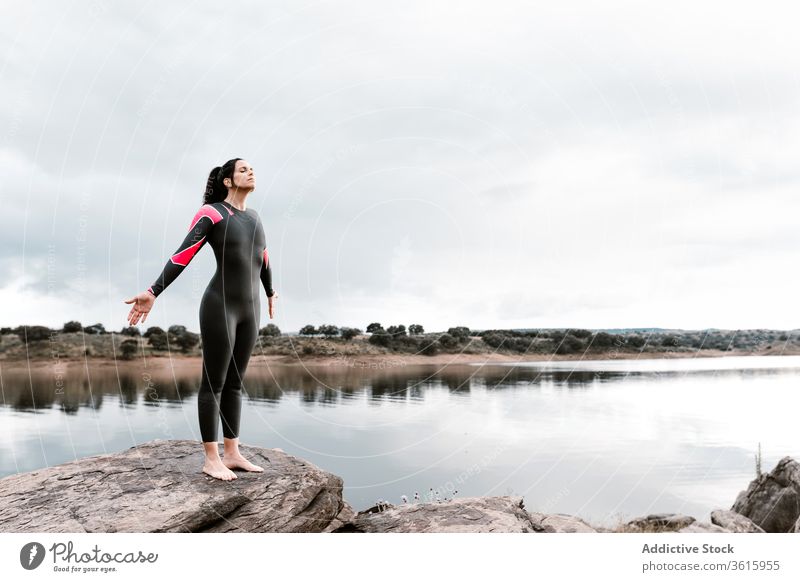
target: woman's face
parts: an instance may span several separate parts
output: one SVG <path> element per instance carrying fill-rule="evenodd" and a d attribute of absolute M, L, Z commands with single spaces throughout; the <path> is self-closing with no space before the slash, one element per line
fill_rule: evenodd
<path fill-rule="evenodd" d="M 254 190 L 256 184 L 254 170 L 246 160 L 237 160 L 233 174 L 233 182 L 235 187 L 244 190 Z"/>

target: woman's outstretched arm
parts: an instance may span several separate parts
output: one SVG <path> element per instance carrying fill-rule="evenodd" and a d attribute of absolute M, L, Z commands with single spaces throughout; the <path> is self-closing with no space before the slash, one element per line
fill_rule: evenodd
<path fill-rule="evenodd" d="M 222 220 L 222 215 L 213 205 L 205 204 L 195 215 L 189 227 L 189 231 L 175 253 L 170 257 L 161 273 L 154 283 L 145 291 L 125 301 L 126 304 L 134 303 L 127 317 L 128 325 L 136 325 L 140 319 L 144 323 L 149 312 L 152 308 L 156 297 L 172 282 L 178 277 L 201 247 L 205 244 L 207 237 L 214 225 Z"/>
<path fill-rule="evenodd" d="M 214 225 L 222 220 L 223 216 L 213 205 L 205 204 L 195 215 L 190 225 L 188 233 L 179 247 L 166 263 L 162 272 L 156 280 L 147 290 L 156 298 L 180 275 L 195 255 L 205 243 L 208 235 Z"/>

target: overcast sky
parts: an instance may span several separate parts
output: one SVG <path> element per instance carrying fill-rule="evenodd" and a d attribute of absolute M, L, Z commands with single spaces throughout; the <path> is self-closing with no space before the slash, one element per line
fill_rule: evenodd
<path fill-rule="evenodd" d="M 259 185 L 247 201 L 262 216 L 278 294 L 275 323 L 285 332 L 323 323 L 364 328 L 371 322 L 423 325 L 427 332 L 450 328 L 569 327 L 798 328 L 800 180 L 800 37 L 792 3 L 604 2 L 407 2 L 288 1 L 180 3 L 31 2 L 4 6 L 0 54 L 0 185 L 5 215 L 1 249 L 0 325 L 59 325 L 73 319 L 121 330 L 129 308 L 122 300 L 148 288 L 179 244 L 201 200 L 208 171 L 231 157 L 243 157 L 255 167 Z M 164 293 L 144 326 L 182 324 L 197 332 L 199 303 L 216 265 L 208 244 Z M 269 322 L 263 294 L 261 326 Z"/>

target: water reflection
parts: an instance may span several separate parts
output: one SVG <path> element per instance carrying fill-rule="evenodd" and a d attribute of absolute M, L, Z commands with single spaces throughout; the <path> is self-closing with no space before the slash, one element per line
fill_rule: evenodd
<path fill-rule="evenodd" d="M 388 370 L 355 369 L 343 366 L 320 367 L 276 366 L 253 366 L 247 372 L 244 384 L 248 398 L 256 402 L 276 404 L 289 395 L 298 395 L 302 404 L 332 406 L 365 397 L 372 403 L 423 401 L 426 389 L 446 389 L 449 394 L 468 397 L 474 388 L 493 390 L 517 389 L 522 386 L 542 386 L 576 389 L 636 379 L 669 381 L 690 375 L 694 378 L 774 377 L 798 374 L 798 369 L 791 367 L 739 369 L 713 369 L 619 370 L 602 369 L 606 363 L 601 363 L 596 370 L 586 362 L 549 364 L 481 365 L 449 365 L 445 367 L 430 365 L 403 366 Z M 75 366 L 57 376 L 47 369 L 7 369 L 3 371 L 4 392 L 2 405 L 18 411 L 33 413 L 55 408 L 73 416 L 82 409 L 101 410 L 105 397 L 113 395 L 115 404 L 125 407 L 183 406 L 185 400 L 197 395 L 200 377 L 199 363 L 196 370 L 188 366 L 170 370 L 135 370 L 121 366 Z"/>
<path fill-rule="evenodd" d="M 269 366 L 259 362 L 249 367 L 244 381 L 247 398 L 242 411 L 242 443 L 281 448 L 345 479 L 344 498 L 358 510 L 371 506 L 379 497 L 397 503 L 401 496 L 452 485 L 460 496 L 522 494 L 532 510 L 575 514 L 597 524 L 610 524 L 614 513 L 638 514 L 682 511 L 707 520 L 703 512 L 729 506 L 754 475 L 753 453 L 761 442 L 767 471 L 784 455 L 800 457 L 794 426 L 796 385 L 800 375 L 800 358 L 765 357 L 716 361 L 560 362 L 501 365 L 398 366 L 391 368 Z M 101 453 L 117 451 L 154 439 L 199 438 L 196 407 L 200 375 L 199 361 L 145 368 L 134 363 L 78 365 L 60 371 L 46 366 L 0 367 L 3 401 L 0 410 L 0 477 Z"/>

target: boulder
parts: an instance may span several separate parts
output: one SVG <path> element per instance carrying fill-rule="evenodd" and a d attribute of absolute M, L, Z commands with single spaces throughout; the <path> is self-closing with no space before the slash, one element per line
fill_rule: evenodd
<path fill-rule="evenodd" d="M 597 533 L 598 530 L 589 525 L 580 518 L 566 514 L 547 514 L 532 512 L 528 512 L 536 532 L 547 533 Z"/>
<path fill-rule="evenodd" d="M 695 522 L 678 530 L 678 533 L 733 533 L 718 525 L 706 522 Z"/>
<path fill-rule="evenodd" d="M 711 522 L 721 527 L 730 532 L 737 533 L 765 533 L 763 529 L 756 525 L 751 520 L 744 516 L 735 512 L 727 510 L 715 510 L 711 512 Z"/>
<path fill-rule="evenodd" d="M 771 473 L 763 474 L 751 481 L 747 489 L 738 495 L 731 510 L 744 516 L 766 532 L 775 532 L 782 533 L 797 532 L 797 523 L 800 516 L 800 463 L 787 456 L 781 459 Z"/>
<path fill-rule="evenodd" d="M 94 456 L 39 470 L 0 479 L 0 532 L 323 532 L 331 526 L 338 527 L 352 516 L 352 510 L 342 497 L 342 479 L 301 459 L 276 450 L 240 445 L 243 455 L 264 469 L 263 473 L 236 471 L 238 479 L 230 481 L 217 480 L 202 472 L 203 450 L 200 442 L 187 440 L 154 440 L 118 453 Z"/>
<path fill-rule="evenodd" d="M 537 531 L 523 505 L 522 498 L 517 496 L 459 498 L 439 503 L 430 502 L 395 505 L 388 504 L 378 508 L 373 508 L 359 512 L 349 523 L 340 528 L 335 532 L 393 533 L 428 532 L 453 533 L 457 532 L 478 533 L 532 533 Z"/>
<path fill-rule="evenodd" d="M 680 530 L 689 526 L 696 521 L 694 517 L 675 513 L 661 513 L 657 514 L 650 514 L 644 517 L 640 517 L 630 521 L 624 526 L 625 531 L 630 532 L 674 532 Z"/>

